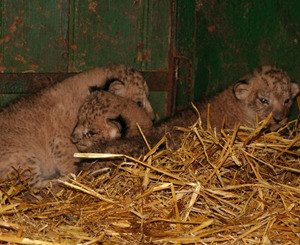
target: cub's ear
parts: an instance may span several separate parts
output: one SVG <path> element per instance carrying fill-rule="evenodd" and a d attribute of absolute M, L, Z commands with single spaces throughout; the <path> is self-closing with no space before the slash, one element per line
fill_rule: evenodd
<path fill-rule="evenodd" d="M 116 95 L 118 95 L 124 97 L 125 95 L 125 90 L 126 90 L 123 82 L 119 81 L 120 80 L 115 80 L 115 81 L 111 83 L 108 89 L 108 91 Z"/>
<path fill-rule="evenodd" d="M 299 85 L 295 82 L 291 82 L 291 86 L 292 98 L 296 97 L 299 93 L 300 91 Z"/>
<path fill-rule="evenodd" d="M 121 135 L 119 136 L 124 137 L 127 135 L 129 126 L 128 127 L 128 123 L 126 119 L 120 115 L 119 114 L 116 118 L 112 119 L 108 119 L 109 122 L 117 126 L 118 130 Z"/>
<path fill-rule="evenodd" d="M 246 81 L 248 80 L 240 80 L 234 85 L 233 89 L 234 95 L 235 95 L 237 99 L 242 100 L 246 99 L 250 94 L 251 92 L 251 85 Z"/>

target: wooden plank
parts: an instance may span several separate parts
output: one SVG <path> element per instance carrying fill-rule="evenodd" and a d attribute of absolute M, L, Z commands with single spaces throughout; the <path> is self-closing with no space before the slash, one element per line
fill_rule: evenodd
<path fill-rule="evenodd" d="M 26 73 L 0 74 L 0 94 L 25 93 L 34 93 L 57 82 L 59 82 L 78 73 L 73 73 L 67 72 L 69 73 Z M 141 72 L 144 78 L 147 82 L 150 91 L 164 91 L 171 92 L 171 88 L 168 84 L 168 78 L 169 74 L 166 72 Z"/>
<path fill-rule="evenodd" d="M 8 74 L 2 73 L 4 74 L 0 74 L 0 94 L 4 94 L 25 93 L 25 94 L 30 93 L 34 93 L 57 82 L 59 82 L 75 74 L 76 73 L 18 73 Z"/>

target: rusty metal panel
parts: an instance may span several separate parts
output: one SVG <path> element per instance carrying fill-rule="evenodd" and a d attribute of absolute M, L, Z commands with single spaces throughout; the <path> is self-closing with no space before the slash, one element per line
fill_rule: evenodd
<path fill-rule="evenodd" d="M 1 46 L 0 63 L 0 72 L 52 72 L 67 71 L 68 46 L 67 43 L 68 17 L 69 1 L 65 0 L 48 0 L 44 1 L 36 0 L 1 0 L 1 35 L 0 42 Z"/>
<path fill-rule="evenodd" d="M 138 16 L 139 6 L 137 1 L 127 0 L 111 1 L 83 1 L 75 0 L 71 2 L 70 25 L 70 54 L 69 63 L 70 71 L 80 71 L 92 66 L 99 66 L 106 65 L 110 63 L 124 63 L 130 65 L 134 65 L 135 63 L 138 38 Z"/>
<path fill-rule="evenodd" d="M 20 96 L 29 95 L 38 91 L 53 84 L 61 81 L 75 74 L 73 73 L 0 73 L 0 107 L 7 104 Z"/>
<path fill-rule="evenodd" d="M 107 65 L 107 63 L 125 63 L 136 67 L 143 70 L 159 70 L 166 69 L 168 62 L 169 40 L 170 16 L 170 0 L 157 1 L 151 0 L 121 0 L 99 1 L 83 1 L 75 0 L 71 1 L 70 24 L 70 55 L 69 57 L 70 71 L 79 71 L 91 66 L 100 65 Z"/>
<path fill-rule="evenodd" d="M 34 93 L 55 83 L 63 80 L 75 74 L 76 73 L 2 73 L 0 76 L 0 93 Z"/>
<path fill-rule="evenodd" d="M 5 73 L 12 72 L 16 73 L 27 72 L 64 72 L 69 71 L 74 72 L 81 71 L 94 66 L 106 65 L 110 63 L 125 63 L 141 70 L 167 70 L 169 62 L 171 17 L 171 0 L 108 0 L 104 1 L 54 0 L 0 0 L 1 15 L 0 60 L 0 71 Z"/>

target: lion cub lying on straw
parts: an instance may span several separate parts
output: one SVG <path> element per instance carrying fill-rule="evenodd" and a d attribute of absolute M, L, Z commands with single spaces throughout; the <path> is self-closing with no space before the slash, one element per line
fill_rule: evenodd
<path fill-rule="evenodd" d="M 248 74 L 219 94 L 213 97 L 208 101 L 195 104 L 200 113 L 203 122 L 207 122 L 207 105 L 210 104 L 210 121 L 213 128 L 216 127 L 219 131 L 225 118 L 225 128 L 233 128 L 235 124 L 240 123 L 246 126 L 254 127 L 256 122 L 256 114 L 259 121 L 265 119 L 272 111 L 272 117 L 267 126 L 269 130 L 274 131 L 283 126 L 287 123 L 288 116 L 292 101 L 299 92 L 299 86 L 295 83 L 291 82 L 287 74 L 281 69 L 271 66 L 264 66 Z M 190 127 L 198 118 L 196 111 L 192 108 L 188 108 L 162 123 L 149 132 L 145 131 L 146 137 L 150 142 L 157 142 L 166 132 L 169 146 L 173 148 L 178 144 L 180 140 L 173 126 Z M 138 156 L 145 146 L 142 138 L 137 137 L 130 139 L 121 139 L 105 143 L 95 144 L 84 151 L 86 152 L 117 153 Z M 92 119 L 97 121 L 97 118 Z"/>
<path fill-rule="evenodd" d="M 22 169 L 31 168 L 23 174 L 26 177 L 30 177 L 34 174 L 33 178 L 29 180 L 29 184 L 39 187 L 43 186 L 51 180 L 72 172 L 76 172 L 77 169 L 73 155 L 77 151 L 76 147 L 70 140 L 70 136 L 77 120 L 78 111 L 88 94 L 90 87 L 97 87 L 130 99 L 140 106 L 140 111 L 146 110 L 150 118 L 154 116 L 152 108 L 148 100 L 148 86 L 140 73 L 127 66 L 121 65 L 120 66 L 100 67 L 76 75 L 43 90 L 34 96 L 27 98 L 23 98 L 4 109 L 0 114 L 0 176 L 4 177 L 11 172 L 15 172 L 14 168 L 18 170 Z M 117 131 L 124 131 L 119 123 L 112 121 L 106 124 L 104 119 L 102 119 L 103 124 L 98 123 L 97 127 L 104 129 L 99 133 L 98 138 L 108 139 L 107 134 L 111 138 L 118 135 Z M 112 103 L 106 111 L 102 111 L 102 116 L 114 119 L 110 114 L 110 108 L 116 109 Z M 110 125 L 119 126 L 120 129 L 110 133 L 106 132 L 112 129 Z M 152 124 L 150 119 L 146 122 L 144 118 L 140 124 L 144 123 L 150 126 Z M 102 96 L 111 97 L 107 94 Z M 128 105 L 125 110 L 131 106 Z M 119 101 L 121 97 L 117 97 Z M 133 113 L 131 111 L 126 114 Z"/>

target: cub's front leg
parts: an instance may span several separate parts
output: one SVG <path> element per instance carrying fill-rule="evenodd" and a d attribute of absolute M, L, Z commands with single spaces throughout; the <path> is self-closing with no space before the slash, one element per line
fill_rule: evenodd
<path fill-rule="evenodd" d="M 53 166 L 55 166 L 55 170 L 59 178 L 60 177 L 64 177 L 71 173 L 76 173 L 77 169 L 76 164 L 77 159 L 74 158 L 74 153 L 78 151 L 75 145 L 73 144 L 68 136 L 57 135 L 50 141 L 51 157 L 51 161 Z"/>

